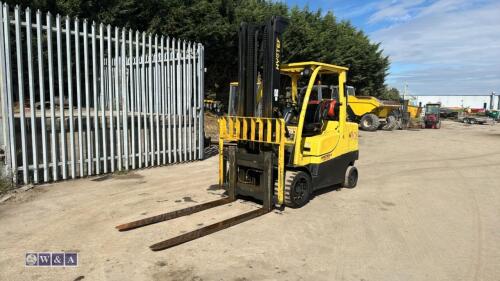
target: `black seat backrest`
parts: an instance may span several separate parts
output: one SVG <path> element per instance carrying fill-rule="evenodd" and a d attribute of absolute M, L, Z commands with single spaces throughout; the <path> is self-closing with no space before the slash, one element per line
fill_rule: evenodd
<path fill-rule="evenodd" d="M 315 123 L 320 122 L 319 108 L 320 104 L 318 103 L 309 103 L 306 110 L 305 118 L 304 120 L 306 124 L 309 123 Z"/>

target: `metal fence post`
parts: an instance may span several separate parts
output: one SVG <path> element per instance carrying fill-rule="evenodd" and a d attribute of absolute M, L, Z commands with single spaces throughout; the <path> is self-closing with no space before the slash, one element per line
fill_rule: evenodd
<path fill-rule="evenodd" d="M 46 19 L 47 23 L 47 35 L 48 65 L 49 91 L 50 109 L 51 135 L 52 173 L 52 178 L 54 181 L 58 180 L 58 161 L 56 145 L 57 140 L 56 131 L 56 120 L 55 101 L 54 82 L 55 84 L 53 65 L 53 59 L 52 36 L 52 18 L 49 12 Z"/>
<path fill-rule="evenodd" d="M 116 154 L 118 170 L 121 171 L 122 169 L 122 149 L 121 136 L 120 103 L 121 92 L 120 81 L 121 76 L 120 71 L 121 60 L 120 53 L 120 29 L 116 27 L 115 30 L 115 46 L 114 69 L 114 90 L 113 92 L 115 100 L 116 120 Z"/>
<path fill-rule="evenodd" d="M 59 97 L 59 109 L 60 113 L 59 118 L 60 122 L 59 137 L 60 141 L 61 157 L 61 164 L 62 178 L 67 179 L 66 147 L 65 126 L 64 98 L 64 89 L 63 80 L 64 82 L 63 73 L 62 49 L 61 26 L 61 22 L 60 15 L 56 15 L 56 22 L 57 60 L 58 83 Z"/>
<path fill-rule="evenodd" d="M 198 123 L 199 121 L 197 111 L 198 113 L 197 98 L 197 93 L 196 66 L 196 45 L 197 44 L 193 43 L 191 51 L 192 53 L 191 59 L 192 63 L 192 69 L 191 73 L 192 77 L 192 86 L 193 92 L 192 96 L 193 100 L 192 108 L 193 114 L 193 150 L 193 156 L 195 160 L 198 159 Z"/>
<path fill-rule="evenodd" d="M 120 68 L 121 74 L 121 90 L 122 94 L 121 95 L 122 108 L 123 142 L 123 149 L 120 158 L 123 158 L 121 166 L 126 170 L 130 169 L 129 168 L 129 161 L 128 148 L 129 144 L 128 137 L 128 108 L 127 101 L 128 87 L 126 77 L 126 61 L 127 63 L 126 54 L 126 42 L 125 29 L 122 29 L 121 35 L 121 70 Z"/>
<path fill-rule="evenodd" d="M 10 114 L 12 110 L 10 102 L 11 97 L 10 84 L 10 47 L 5 45 L 9 43 L 8 28 L 9 24 L 8 13 L 8 5 L 3 4 L 0 10 L 0 58 L 1 90 L 1 94 L 0 99 L 1 101 L 3 140 L 5 155 L 5 164 L 4 175 L 8 175 L 12 174 L 14 176 L 13 169 L 14 166 L 12 161 L 13 155 L 11 150 L 13 145 L 11 142 L 11 137 L 14 133 L 11 129 L 11 121 L 12 119 Z M 4 33 L 5 29 L 7 33 Z M 15 177 L 12 179 L 15 180 Z"/>
<path fill-rule="evenodd" d="M 188 127 L 188 158 L 191 162 L 192 158 L 192 113 L 191 108 L 192 110 L 191 101 L 192 90 L 191 85 L 191 62 L 190 58 L 191 54 L 190 49 L 191 51 L 191 42 L 188 42 L 187 46 L 187 50 L 185 54 L 186 66 L 186 82 L 187 88 L 185 92 L 187 101 L 187 113 L 188 123 L 187 121 Z"/>
<path fill-rule="evenodd" d="M 171 93 L 171 100 L 170 105 L 172 112 L 172 116 L 170 117 L 173 121 L 173 126 L 171 129 L 173 133 L 173 161 L 177 163 L 178 153 L 178 148 L 177 144 L 178 140 L 177 131 L 177 101 L 176 97 L 177 93 L 177 82 L 176 59 L 175 46 L 176 40 L 172 38 L 172 49 L 169 54 L 170 55 L 169 62 L 170 67 L 171 71 L 170 70 L 171 75 L 170 77 L 171 85 L 170 89 Z"/>
<path fill-rule="evenodd" d="M 171 113 L 171 90 L 170 67 L 170 37 L 167 37 L 166 42 L 166 52 L 165 56 L 161 56 L 166 59 L 165 70 L 165 101 L 167 121 L 167 139 L 168 159 L 168 163 L 172 163 L 172 150 L 171 152 L 172 147 L 171 142 L 172 142 Z"/>
<path fill-rule="evenodd" d="M 166 122 L 165 118 L 166 114 L 166 92 L 165 73 L 166 75 L 164 60 L 165 60 L 164 53 L 164 36 L 161 36 L 160 45 L 160 51 L 161 49 L 160 56 L 161 57 L 160 64 L 160 94 L 161 98 L 162 130 L 162 152 L 163 160 L 162 164 L 166 165 L 167 161 L 166 142 L 168 141 L 166 138 Z"/>
<path fill-rule="evenodd" d="M 156 126 L 156 143 L 155 147 L 156 151 L 157 165 L 161 165 L 160 158 L 160 145 L 159 116 L 159 89 L 158 76 L 159 76 L 158 72 L 159 68 L 158 61 L 158 37 L 159 36 L 155 35 L 154 42 L 154 48 L 155 52 L 154 57 L 155 59 L 153 68 L 154 72 L 153 78 L 154 96 L 153 94 L 154 100 L 154 114 Z"/>
<path fill-rule="evenodd" d="M 103 172 L 106 173 L 108 172 L 108 159 L 107 130 L 106 105 L 105 101 L 106 89 L 107 85 L 106 84 L 106 70 L 104 66 L 105 62 L 105 55 L 104 48 L 105 50 L 104 42 L 105 36 L 104 29 L 104 25 L 100 23 L 99 29 L 100 43 L 99 41 L 100 47 L 100 94 L 101 116 L 101 130 L 102 134 L 103 168 Z M 97 161 L 101 161 L 100 157 Z"/>
<path fill-rule="evenodd" d="M 25 108 L 24 85 L 24 76 L 22 54 L 22 42 L 21 27 L 20 10 L 19 6 L 16 6 L 14 11 L 15 27 L 16 52 L 17 58 L 18 91 L 19 99 L 19 112 L 21 137 L 22 155 L 22 161 L 23 181 L 24 185 L 28 183 L 28 176 L 29 172 L 28 168 L 27 151 L 26 135 L 25 114 Z"/>
<path fill-rule="evenodd" d="M 199 58 L 200 64 L 199 69 L 200 73 L 199 84 L 199 105 L 198 105 L 200 109 L 200 127 L 199 140 L 200 144 L 199 159 L 203 159 L 204 157 L 204 137 L 203 132 L 204 132 L 203 128 L 204 124 L 204 108 L 203 104 L 204 94 L 204 75 L 205 71 L 204 64 L 204 51 L 203 47 L 200 43 L 199 46 Z"/>
<path fill-rule="evenodd" d="M 142 81 L 140 78 L 142 74 L 140 56 L 140 47 L 139 42 L 140 32 L 136 31 L 135 37 L 136 59 L 135 57 L 136 66 L 135 64 L 136 69 L 135 73 L 136 85 L 136 97 L 137 103 L 136 101 L 137 129 L 138 153 L 138 167 L 141 168 L 143 163 L 142 158 L 143 158 L 142 139 L 142 128 L 141 124 L 142 118 L 141 114 L 142 104 L 142 99 L 143 91 L 141 91 L 142 87 Z"/>
<path fill-rule="evenodd" d="M 42 149 L 43 177 L 45 183 L 48 181 L 48 174 L 47 153 L 48 147 L 47 147 L 46 124 L 45 92 L 44 77 L 43 52 L 42 47 L 43 49 L 42 32 L 41 11 L 37 9 L 36 16 L 36 22 L 37 44 L 38 65 L 39 79 L 40 105 L 41 117 L 41 127 Z"/>
<path fill-rule="evenodd" d="M 67 72 L 68 100 L 69 116 L 68 120 L 69 122 L 70 136 L 69 134 L 70 142 L 71 169 L 71 175 L 73 179 L 76 178 L 76 164 L 74 132 L 74 126 L 73 103 L 73 89 L 72 80 L 71 45 L 71 30 L 70 19 L 67 15 L 65 22 L 66 30 L 66 42 L 67 66 L 66 68 Z M 62 138 L 67 138 L 64 134 Z"/>
<path fill-rule="evenodd" d="M 26 23 L 26 41 L 27 49 L 28 75 L 28 83 L 30 104 L 31 122 L 31 145 L 32 149 L 31 154 L 32 154 L 33 172 L 33 179 L 34 183 L 39 183 L 38 172 L 38 162 L 36 126 L 36 115 L 34 85 L 33 61 L 32 46 L 32 31 L 31 12 L 29 8 L 25 9 Z M 24 171 L 25 173 L 29 175 L 29 162 L 28 164 L 28 170 Z"/>
<path fill-rule="evenodd" d="M 142 34 L 142 46 L 141 69 L 141 82 L 142 90 L 141 94 L 142 98 L 141 104 L 142 103 L 143 120 L 144 132 L 143 130 L 144 158 L 144 166 L 147 167 L 149 166 L 149 138 L 148 121 L 147 116 L 148 118 L 148 104 L 147 97 L 148 97 L 147 93 L 148 87 L 146 87 L 147 76 L 146 65 L 146 34 L 144 31 Z"/>
<path fill-rule="evenodd" d="M 148 72 L 147 70 L 148 78 L 148 104 L 149 104 L 147 112 L 149 116 L 149 120 L 150 122 L 149 126 L 150 134 L 150 160 L 151 166 L 154 166 L 155 161 L 154 144 L 154 124 L 153 117 L 154 119 L 153 112 L 153 72 L 152 67 L 153 69 L 152 48 L 152 37 L 150 33 L 148 36 Z"/>
<path fill-rule="evenodd" d="M 98 78 L 97 73 L 98 63 L 97 65 L 96 52 L 97 47 L 96 44 L 96 26 L 95 22 L 92 22 L 91 31 L 92 58 L 92 85 L 93 95 L 94 129 L 94 141 L 95 149 L 94 153 L 95 161 L 95 167 L 94 174 L 100 174 L 100 160 L 99 137 L 99 114 L 98 107 L 99 109 L 98 97 L 99 91 L 98 93 L 97 82 Z M 104 133 L 104 129 L 102 132 Z"/>
<path fill-rule="evenodd" d="M 82 124 L 82 115 L 81 92 L 81 84 L 80 61 L 80 52 L 79 39 L 80 35 L 79 28 L 79 22 L 76 18 L 74 22 L 75 34 L 75 52 L 76 74 L 76 81 L 77 103 L 77 110 L 78 132 L 78 142 L 79 162 L 78 160 L 79 166 L 79 173 L 80 177 L 84 177 L 84 163 L 83 150 L 85 146 L 83 145 Z"/>
<path fill-rule="evenodd" d="M 182 130 L 182 98 L 181 94 L 182 90 L 182 80 L 181 73 L 182 75 L 181 56 L 181 44 L 180 40 L 177 40 L 177 50 L 176 55 L 177 67 L 176 74 L 177 80 L 176 78 L 177 85 L 176 83 L 177 88 L 176 97 L 177 111 L 178 125 L 179 123 L 178 130 L 178 141 L 179 157 L 179 161 L 184 161 L 182 150 L 183 146 L 182 137 L 183 139 Z"/>
<path fill-rule="evenodd" d="M 83 22 L 83 48 L 84 46 L 83 55 L 84 59 L 83 64 L 84 62 L 84 66 L 85 98 L 85 110 L 86 132 L 86 136 L 87 158 L 86 157 L 87 165 L 87 174 L 89 177 L 92 173 L 93 167 L 93 160 L 92 162 L 93 157 L 91 139 L 91 119 L 90 104 L 91 102 L 89 88 L 90 87 L 89 82 L 90 77 L 89 76 L 89 70 L 88 59 L 89 55 L 88 50 L 88 26 L 86 18 Z M 80 160 L 83 161 L 83 158 Z"/>
<path fill-rule="evenodd" d="M 188 150 L 187 143 L 187 137 L 188 139 L 187 132 L 187 120 L 186 115 L 187 103 L 187 99 L 186 70 L 186 42 L 187 41 L 183 40 L 182 45 L 182 51 L 181 55 L 182 59 L 182 93 L 182 111 L 183 145 L 183 157 L 184 161 L 188 161 L 187 154 L 187 148 Z"/>
<path fill-rule="evenodd" d="M 108 47 L 107 52 L 108 56 L 107 65 L 108 75 L 107 80 L 108 78 L 108 93 L 109 97 L 108 101 L 109 117 L 109 123 L 110 143 L 109 141 L 110 149 L 110 156 L 111 172 L 115 172 L 115 160 L 114 149 L 115 143 L 114 136 L 113 103 L 113 85 L 114 85 L 112 77 L 113 77 L 112 72 L 113 68 L 112 49 L 112 40 L 111 27 L 109 24 L 107 27 L 107 45 Z M 116 57 L 116 52 L 115 55 Z"/>

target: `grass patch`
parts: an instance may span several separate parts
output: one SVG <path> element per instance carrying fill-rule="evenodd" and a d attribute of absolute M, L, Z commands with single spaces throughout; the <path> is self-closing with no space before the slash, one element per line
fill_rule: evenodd
<path fill-rule="evenodd" d="M 113 175 L 120 176 L 127 175 L 129 172 L 129 170 L 125 170 L 125 169 L 120 171 L 118 170 L 113 173 Z"/>
<path fill-rule="evenodd" d="M 10 173 L 5 173 L 5 167 L 2 162 L 0 165 L 0 195 L 1 195 L 15 188 L 16 187 L 12 181 L 12 175 L 11 177 Z"/>
<path fill-rule="evenodd" d="M 0 195 L 1 195 L 9 191 L 10 190 L 14 189 L 14 186 L 12 182 L 11 178 L 3 176 L 1 176 L 0 179 Z"/>

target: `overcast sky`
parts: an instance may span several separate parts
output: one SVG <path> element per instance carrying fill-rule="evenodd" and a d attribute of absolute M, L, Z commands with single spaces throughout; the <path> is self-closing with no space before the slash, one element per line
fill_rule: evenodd
<path fill-rule="evenodd" d="M 357 27 L 363 29 L 374 42 L 381 42 L 384 53 L 390 56 L 391 66 L 387 83 L 401 90 L 404 84 L 408 84 L 409 92 L 414 95 L 434 95 L 448 94 L 453 95 L 488 94 L 494 91 L 500 93 L 500 0 L 477 1 L 465 0 L 381 0 L 377 1 L 349 0 L 285 0 L 289 5 L 308 6 L 312 10 L 320 9 L 324 11 L 333 10 L 337 18 L 350 20 Z"/>

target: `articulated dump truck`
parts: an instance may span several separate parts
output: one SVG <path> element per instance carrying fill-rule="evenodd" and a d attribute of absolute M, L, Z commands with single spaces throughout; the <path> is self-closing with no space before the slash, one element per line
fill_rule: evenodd
<path fill-rule="evenodd" d="M 392 130 L 396 129 L 400 126 L 402 115 L 401 104 L 387 104 L 377 98 L 369 96 L 361 96 L 349 95 L 348 100 L 348 105 L 349 115 L 352 120 L 359 123 L 360 129 L 367 131 L 375 131 L 379 129 L 388 130 Z"/>
<path fill-rule="evenodd" d="M 356 96 L 354 92 L 354 88 L 347 86 L 349 94 L 348 99 L 348 112 L 351 120 L 357 122 L 362 130 L 369 131 L 374 131 L 378 129 L 386 130 L 405 129 L 411 125 L 412 121 L 419 120 L 422 110 L 422 108 L 408 104 L 408 100 L 404 100 L 403 102 L 389 101 L 383 101 L 371 96 Z"/>

